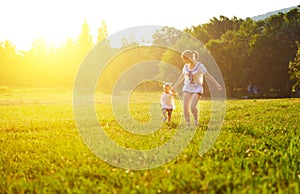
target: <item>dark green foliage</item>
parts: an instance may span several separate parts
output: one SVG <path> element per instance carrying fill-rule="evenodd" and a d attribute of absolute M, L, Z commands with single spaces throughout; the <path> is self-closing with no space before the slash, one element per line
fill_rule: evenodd
<path fill-rule="evenodd" d="M 280 12 L 262 20 L 256 21 L 250 18 L 244 20 L 234 17 L 230 19 L 224 16 L 220 16 L 220 18 L 214 18 L 208 23 L 186 29 L 185 31 L 195 37 L 204 44 L 206 48 L 210 51 L 222 72 L 226 87 L 228 96 L 235 97 L 239 97 L 247 95 L 247 84 L 255 85 L 259 90 L 258 97 L 290 97 L 292 94 L 292 87 L 294 82 L 290 80 L 289 70 L 288 67 L 290 62 L 294 60 L 297 49 L 296 41 L 300 41 L 300 15 L 299 6 L 284 13 Z M 165 37 L 158 34 L 154 37 L 158 40 Z M 241 90 L 244 92 L 240 95 L 235 92 Z M 279 91 L 270 95 L 268 94 L 274 90 Z M 169 37 L 173 33 L 170 32 Z"/>

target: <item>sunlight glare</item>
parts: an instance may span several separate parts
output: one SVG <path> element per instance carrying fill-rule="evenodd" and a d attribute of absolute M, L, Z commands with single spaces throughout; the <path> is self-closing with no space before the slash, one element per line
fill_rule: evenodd
<path fill-rule="evenodd" d="M 234 16 L 240 18 L 251 17 L 299 4 L 296 0 L 276 1 L 260 1 L 256 0 L 248 1 L 235 1 L 231 0 L 225 1 L 216 0 L 204 1 L 187 0 L 183 2 L 175 2 L 156 0 L 147 2 L 143 2 L 136 0 L 127 1 L 109 0 L 102 1 L 92 0 L 81 1 L 39 0 L 12 0 L 8 1 L 0 1 L 1 10 L 0 15 L 1 30 L 0 31 L 0 41 L 9 40 L 19 48 L 17 49 L 26 50 L 30 48 L 32 42 L 36 39 L 43 38 L 50 44 L 58 46 L 65 42 L 67 38 L 78 38 L 81 30 L 82 23 L 86 20 L 90 27 L 90 32 L 94 39 L 97 35 L 97 31 L 102 21 L 106 22 L 109 35 L 122 30 L 136 26 L 147 25 L 155 25 L 175 27 L 180 30 L 205 23 L 214 17 L 218 17 L 222 15 L 230 18 Z M 183 10 L 183 6 L 188 8 Z"/>

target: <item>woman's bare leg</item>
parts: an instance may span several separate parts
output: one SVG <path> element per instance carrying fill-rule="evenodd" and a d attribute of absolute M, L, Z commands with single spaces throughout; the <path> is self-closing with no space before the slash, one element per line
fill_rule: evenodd
<path fill-rule="evenodd" d="M 192 98 L 192 94 L 190 93 L 188 93 L 184 92 L 183 95 L 184 111 L 184 117 L 187 124 L 188 126 L 190 123 L 190 115 L 189 111 L 190 103 Z"/>
<path fill-rule="evenodd" d="M 191 101 L 191 105 L 190 103 L 191 107 L 191 111 L 194 117 L 195 123 L 195 125 L 198 125 L 198 112 L 197 105 L 200 98 L 200 94 L 196 93 L 195 92 L 192 96 Z"/>

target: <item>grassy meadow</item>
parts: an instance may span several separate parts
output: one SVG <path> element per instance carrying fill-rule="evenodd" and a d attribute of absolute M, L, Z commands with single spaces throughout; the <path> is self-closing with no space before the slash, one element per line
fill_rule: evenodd
<path fill-rule="evenodd" d="M 296 193 L 300 193 L 300 119 L 299 115 L 300 105 L 300 98 L 282 99 L 261 99 L 227 100 L 225 121 L 221 132 L 212 148 L 201 157 L 198 152 L 210 117 L 210 101 L 203 99 L 199 102 L 200 123 L 190 144 L 180 155 L 170 162 L 162 166 L 146 170 L 134 170 L 117 168 L 101 160 L 89 150 L 82 140 L 75 123 L 72 105 L 72 91 L 41 89 L 22 89 L 0 88 L 0 193 Z M 110 97 L 103 94 L 96 94 L 95 101 L 97 116 L 100 125 L 105 127 L 107 134 L 119 144 L 132 149 L 150 149 L 164 143 L 173 136 L 181 116 L 181 103 L 176 99 L 177 108 L 173 114 L 173 122 L 169 124 L 163 124 L 159 130 L 146 136 L 132 134 L 120 128 L 112 113 L 110 102 Z M 159 101 L 160 93 L 134 93 L 130 98 L 130 113 L 139 123 L 146 122 L 151 118 L 148 113 L 149 106 L 153 101 Z"/>

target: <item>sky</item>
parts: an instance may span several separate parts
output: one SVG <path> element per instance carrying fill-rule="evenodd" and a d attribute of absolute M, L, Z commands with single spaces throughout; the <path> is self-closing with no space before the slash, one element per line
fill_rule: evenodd
<path fill-rule="evenodd" d="M 101 22 L 105 21 L 109 35 L 120 31 L 126 29 L 138 26 L 149 25 L 168 26 L 181 30 L 209 22 L 213 17 L 218 17 L 221 15 L 231 18 L 235 16 L 243 19 L 267 13 L 268 12 L 294 6 L 300 5 L 300 0 L 249 0 L 245 1 L 241 0 L 211 0 L 207 1 L 197 0 L 186 0 L 182 1 L 172 0 L 126 0 L 128 1 L 120 0 L 0 0 L 0 42 L 7 40 L 11 41 L 16 46 L 18 50 L 28 50 L 34 40 L 41 38 L 45 39 L 49 45 L 54 45 L 58 46 L 67 40 L 67 38 L 77 38 L 80 34 L 82 22 L 86 20 L 89 25 L 93 37 L 97 38 L 97 29 L 101 26 Z"/>

